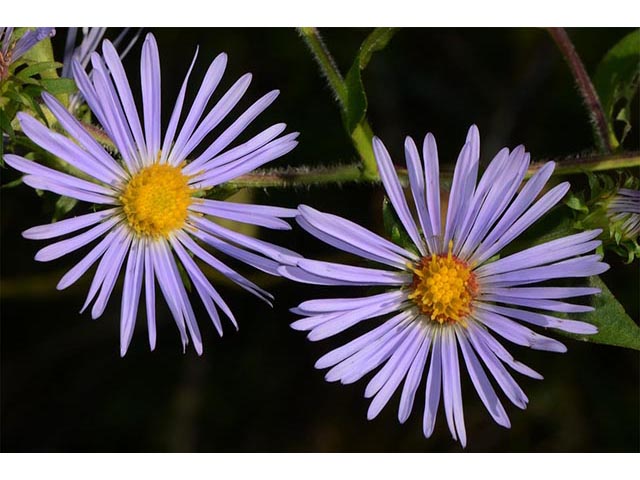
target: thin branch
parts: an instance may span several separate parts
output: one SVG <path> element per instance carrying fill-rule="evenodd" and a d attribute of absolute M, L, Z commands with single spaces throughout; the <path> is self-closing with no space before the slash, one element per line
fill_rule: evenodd
<path fill-rule="evenodd" d="M 585 68 L 583 63 L 565 29 L 563 28 L 548 28 L 548 32 L 555 42 L 565 59 L 570 69 L 587 108 L 591 117 L 595 135 L 601 149 L 607 153 L 612 151 L 612 147 L 610 141 L 608 131 L 608 123 L 598 95 Z"/>
<path fill-rule="evenodd" d="M 360 164 L 351 164 L 346 165 L 333 167 L 320 167 L 316 168 L 308 167 L 293 167 L 281 169 L 267 170 L 257 170 L 252 173 L 241 176 L 224 184 L 231 188 L 238 188 L 255 187 L 259 188 L 272 187 L 284 188 L 332 184 L 378 181 L 375 179 L 363 178 L 362 171 Z"/>
<path fill-rule="evenodd" d="M 257 170 L 250 174 L 244 175 L 226 183 L 225 186 L 233 188 L 280 188 L 337 184 L 352 182 L 367 182 L 376 183 L 380 181 L 379 177 L 371 178 L 362 177 L 360 164 L 352 164 L 335 167 L 291 167 L 286 169 L 264 170 Z M 640 152 L 629 152 L 624 154 L 608 155 L 593 155 L 556 159 L 556 165 L 553 175 L 560 176 L 580 173 L 588 171 L 602 171 L 640 167 Z M 537 161 L 532 163 L 525 177 L 530 177 L 551 159 Z M 402 167 L 395 167 L 402 182 L 406 184 L 408 180 L 406 168 Z M 449 170 L 441 170 L 441 176 L 444 181 L 451 180 L 454 171 Z"/>
<path fill-rule="evenodd" d="M 299 27 L 298 31 L 312 53 L 322 73 L 327 80 L 342 110 L 346 110 L 347 100 L 347 89 L 343 78 L 338 69 L 334 60 L 319 34 L 318 30 L 313 27 Z"/>

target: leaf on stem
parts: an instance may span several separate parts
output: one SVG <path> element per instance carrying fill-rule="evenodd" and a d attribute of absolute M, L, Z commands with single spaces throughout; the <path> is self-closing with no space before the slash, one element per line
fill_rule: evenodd
<path fill-rule="evenodd" d="M 637 93 L 640 82 L 640 30 L 635 30 L 617 43 L 603 58 L 597 68 L 594 78 L 594 85 L 598 93 L 607 120 L 610 140 L 614 148 L 618 149 L 631 129 L 630 119 L 631 113 L 631 102 Z M 614 126 L 616 122 L 622 122 L 622 132 L 617 136 Z"/>

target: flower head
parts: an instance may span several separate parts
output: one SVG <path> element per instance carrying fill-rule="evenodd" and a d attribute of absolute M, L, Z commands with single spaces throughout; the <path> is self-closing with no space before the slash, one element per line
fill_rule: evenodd
<path fill-rule="evenodd" d="M 60 280 L 58 288 L 63 289 L 77 281 L 94 263 L 99 262 L 82 311 L 93 302 L 92 317 L 97 318 L 103 313 L 120 272 L 124 267 L 124 283 L 121 307 L 121 355 L 125 354 L 132 337 L 143 284 L 150 346 L 153 350 L 156 341 L 155 300 L 157 281 L 178 327 L 184 348 L 191 337 L 197 353 L 203 352 L 198 324 L 179 271 L 180 264 L 192 282 L 218 332 L 223 334 L 218 308 L 238 327 L 231 310 L 197 265 L 197 259 L 212 267 L 246 290 L 268 302 L 270 295 L 208 252 L 203 246 L 208 245 L 231 257 L 268 273 L 277 275 L 277 267 L 299 256 L 288 250 L 225 228 L 209 217 L 228 219 L 274 229 L 291 228 L 282 218 L 293 217 L 297 211 L 284 208 L 232 203 L 201 198 L 206 190 L 246 173 L 291 151 L 296 145 L 297 132 L 281 136 L 285 124 L 276 124 L 234 148 L 227 148 L 278 95 L 277 91 L 270 92 L 252 105 L 210 143 L 203 141 L 237 104 L 249 86 L 251 74 L 242 76 L 202 118 L 209 101 L 224 73 L 228 56 L 221 54 L 211 64 L 183 124 L 179 127 L 188 81 L 195 58 L 184 80 L 163 138 L 161 134 L 161 92 L 159 54 L 154 36 L 149 33 L 143 45 L 141 63 L 142 113 L 141 119 L 116 48 L 108 41 L 103 42 L 103 56 L 91 54 L 93 74 L 90 79 L 77 59 L 73 60 L 73 76 L 84 98 L 121 155 L 115 158 L 51 95 L 43 93 L 43 101 L 72 139 L 55 132 L 25 113 L 17 115 L 24 133 L 33 141 L 82 173 L 82 177 L 61 172 L 15 155 L 4 156 L 8 164 L 26 174 L 22 180 L 30 186 L 101 206 L 96 212 L 29 229 L 22 234 L 29 239 L 47 239 L 74 234 L 40 250 L 35 260 L 51 261 L 98 240 L 91 251 Z M 192 160 L 193 152 L 202 145 L 202 152 Z"/>
<path fill-rule="evenodd" d="M 16 61 L 39 42 L 55 34 L 55 29 L 52 27 L 42 27 L 31 30 L 27 30 L 17 41 L 13 39 L 14 27 L 0 27 L 0 81 L 8 76 L 9 66 Z"/>
<path fill-rule="evenodd" d="M 399 246 L 345 219 L 301 205 L 296 220 L 308 232 L 327 243 L 361 258 L 382 264 L 383 268 L 364 267 L 304 259 L 278 269 L 284 276 L 302 282 L 324 285 L 384 287 L 384 292 L 362 297 L 319 299 L 304 302 L 292 311 L 305 317 L 291 324 L 294 329 L 309 331 L 308 338 L 314 341 L 328 338 L 362 322 L 370 323 L 369 331 L 321 357 L 315 367 L 330 368 L 325 379 L 351 384 L 381 366 L 366 387 L 365 396 L 372 399 L 367 418 L 375 418 L 403 383 L 398 414 L 400 423 L 408 420 L 419 386 L 427 390 L 422 427 L 426 438 L 432 434 L 441 396 L 450 433 L 464 446 L 466 442 L 461 386 L 460 353 L 472 382 L 486 408 L 499 425 L 510 427 L 508 416 L 486 371 L 514 405 L 525 409 L 528 399 L 505 366 L 535 379 L 542 376 L 514 359 L 496 338 L 495 334 L 513 343 L 535 349 L 565 352 L 564 344 L 530 330 L 524 323 L 582 334 L 597 333 L 592 324 L 555 317 L 552 312 L 572 313 L 591 311 L 591 307 L 568 303 L 564 299 L 599 293 L 596 288 L 540 286 L 530 285 L 555 279 L 594 276 L 609 268 L 597 255 L 589 254 L 599 245 L 597 229 L 555 240 L 493 260 L 500 251 L 561 200 L 570 186 L 566 182 L 554 187 L 538 199 L 555 166 L 548 162 L 520 189 L 529 164 L 529 154 L 521 147 L 500 150 L 477 183 L 479 163 L 479 133 L 473 125 L 457 161 L 444 222 L 441 217 L 438 155 L 435 139 L 430 133 L 425 137 L 422 160 L 411 137 L 404 142 L 408 176 L 418 222 L 414 220 L 387 150 L 379 139 L 374 138 L 373 147 L 385 191 L 414 248 Z"/>
<path fill-rule="evenodd" d="M 622 239 L 636 239 L 640 233 L 640 191 L 626 188 L 620 188 L 615 196 L 609 202 L 607 206 L 607 215 L 611 223 L 617 226 L 615 230 L 619 231 Z"/>

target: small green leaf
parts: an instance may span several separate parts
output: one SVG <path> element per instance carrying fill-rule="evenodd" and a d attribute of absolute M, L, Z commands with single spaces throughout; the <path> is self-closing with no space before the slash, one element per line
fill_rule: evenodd
<path fill-rule="evenodd" d="M 22 184 L 22 176 L 17 179 L 6 183 L 0 186 L 0 189 L 4 189 L 13 188 L 21 184 Z"/>
<path fill-rule="evenodd" d="M 76 199 L 64 196 L 60 196 L 55 204 L 54 212 L 52 220 L 57 221 L 64 217 L 68 212 L 72 210 L 77 203 Z"/>
<path fill-rule="evenodd" d="M 365 117 L 368 105 L 363 83 L 361 77 L 361 73 L 368 64 L 373 53 L 386 47 L 398 28 L 376 28 L 365 40 L 361 46 L 359 52 L 346 76 L 345 80 L 347 91 L 347 102 L 345 106 L 343 122 L 349 134 L 351 134 Z"/>
<path fill-rule="evenodd" d="M 609 124 L 609 135 L 614 148 L 619 148 L 631 128 L 630 120 L 632 101 L 637 92 L 640 81 L 640 30 L 636 30 L 623 38 L 607 53 L 598 66 L 594 78 L 594 85 L 597 91 Z M 618 137 L 615 132 L 614 125 L 617 120 L 623 123 L 623 133 Z"/>
<path fill-rule="evenodd" d="M 391 241 L 415 253 L 417 253 L 416 247 L 411 239 L 406 232 L 402 224 L 396 214 L 389 200 L 385 197 L 383 201 L 382 212 L 384 228 Z"/>
<path fill-rule="evenodd" d="M 58 78 L 54 79 L 42 79 L 40 83 L 47 91 L 53 95 L 71 94 L 77 91 L 77 88 L 74 81 L 68 78 Z"/>
<path fill-rule="evenodd" d="M 577 211 L 588 213 L 589 211 L 588 207 L 587 207 L 582 199 L 578 196 L 571 192 L 568 196 L 567 200 L 565 200 L 565 204 L 570 208 Z"/>
<path fill-rule="evenodd" d="M 63 65 L 58 62 L 40 62 L 29 66 L 20 71 L 16 76 L 17 77 L 22 80 L 25 80 L 36 75 L 52 69 L 60 69 Z"/>
<path fill-rule="evenodd" d="M 589 286 L 601 289 L 601 294 L 591 296 L 591 305 L 596 310 L 581 315 L 579 320 L 594 324 L 598 329 L 598 333 L 594 335 L 576 335 L 558 331 L 558 332 L 576 339 L 591 342 L 640 350 L 640 328 L 629 316 L 603 281 L 598 276 L 589 277 Z"/>

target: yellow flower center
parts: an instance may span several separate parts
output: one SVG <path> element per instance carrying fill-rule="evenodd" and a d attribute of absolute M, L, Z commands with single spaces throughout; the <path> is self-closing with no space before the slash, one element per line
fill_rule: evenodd
<path fill-rule="evenodd" d="M 192 201 L 192 190 L 188 184 L 188 178 L 182 172 L 180 168 L 165 164 L 154 164 L 141 170 L 130 180 L 120 197 L 129 227 L 139 235 L 155 237 L 165 237 L 171 232 L 183 226 L 187 216 L 187 210 Z"/>
<path fill-rule="evenodd" d="M 435 255 L 422 258 L 420 262 L 411 267 L 414 274 L 413 282 L 411 286 L 412 292 L 409 296 L 421 310 L 423 314 L 432 320 L 441 324 L 458 322 L 466 327 L 465 319 L 471 310 L 471 303 L 478 292 L 475 276 L 467 264 L 452 255 L 452 243 L 449 243 L 449 254 Z"/>

